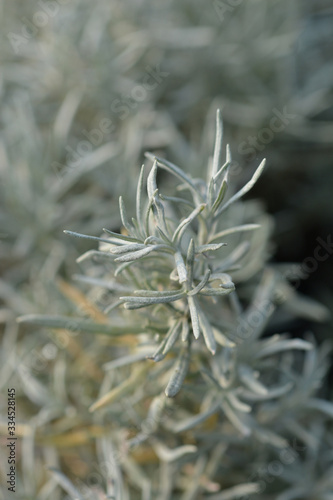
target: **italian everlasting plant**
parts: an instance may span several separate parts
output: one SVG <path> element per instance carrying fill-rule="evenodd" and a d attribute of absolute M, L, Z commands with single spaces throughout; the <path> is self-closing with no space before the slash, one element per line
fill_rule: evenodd
<path fill-rule="evenodd" d="M 281 272 L 272 265 L 268 265 L 270 220 L 256 204 L 240 200 L 253 186 L 264 170 L 265 161 L 261 162 L 250 180 L 240 190 L 233 190 L 231 152 L 227 145 L 225 160 L 222 150 L 222 122 L 218 111 L 214 152 L 203 178 L 193 178 L 175 165 L 150 153 L 146 155 L 152 166 L 142 166 L 137 187 L 135 217 L 130 217 L 125 208 L 126 197 L 119 199 L 122 227 L 119 233 L 106 229 L 103 238 L 67 231 L 70 235 L 97 241 L 100 247 L 87 252 L 77 260 L 85 273 L 77 275 L 76 279 L 91 287 L 86 299 L 94 302 L 94 307 L 83 309 L 79 318 L 25 316 L 20 322 L 87 333 L 104 334 L 96 338 L 110 338 L 97 353 L 105 374 L 102 386 L 94 386 L 89 393 L 91 418 L 105 430 L 97 438 L 97 455 L 100 467 L 98 484 L 90 489 L 72 477 L 72 483 L 58 471 L 54 471 L 55 478 L 73 498 L 154 499 L 201 499 L 228 500 L 253 497 L 262 500 L 316 499 L 321 500 L 333 498 L 333 482 L 327 471 L 332 470 L 332 454 L 327 453 L 332 439 L 327 419 L 333 416 L 333 406 L 318 395 L 327 366 L 327 345 L 317 348 L 310 333 L 302 339 L 291 338 L 283 329 L 294 313 L 321 319 L 326 313 L 320 306 L 296 294 Z M 177 182 L 174 192 L 166 194 L 160 187 L 161 173 L 174 177 Z M 306 469 L 309 480 L 301 481 Z"/>

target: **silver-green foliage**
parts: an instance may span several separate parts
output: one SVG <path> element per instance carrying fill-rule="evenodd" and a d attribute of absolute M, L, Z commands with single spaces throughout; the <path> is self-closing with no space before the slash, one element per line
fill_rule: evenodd
<path fill-rule="evenodd" d="M 313 457 L 319 451 L 322 435 L 312 436 L 312 428 L 323 428 L 333 414 L 333 405 L 317 396 L 327 369 L 327 348 L 317 349 L 310 335 L 303 339 L 295 339 L 283 332 L 263 337 L 268 325 L 274 330 L 277 315 L 287 301 L 292 306 L 293 298 L 287 284 L 275 268 L 267 264 L 267 229 L 248 219 L 246 213 L 249 204 L 240 200 L 251 188 L 263 171 L 265 162 L 261 163 L 245 186 L 235 191 L 228 180 L 232 154 L 227 146 L 226 160 L 222 160 L 222 122 L 218 111 L 214 153 L 208 164 L 206 179 L 193 178 L 175 165 L 151 154 L 146 155 L 153 163 L 148 175 L 142 167 L 137 188 L 135 217 L 129 219 L 122 196 L 119 201 L 122 226 L 121 234 L 105 229 L 105 236 L 98 237 L 67 231 L 71 235 L 98 241 L 99 249 L 89 251 L 78 259 L 81 266 L 88 266 L 88 276 L 78 275 L 78 279 L 92 285 L 94 290 L 105 288 L 106 293 L 100 305 L 109 317 L 108 325 L 80 319 L 76 324 L 81 331 L 119 336 L 131 334 L 135 341 L 119 350 L 119 356 L 103 365 L 107 378 L 113 372 L 118 382 L 110 391 L 108 383 L 89 409 L 105 422 L 117 422 L 118 427 L 109 438 L 102 438 L 98 444 L 103 449 L 115 444 L 118 449 L 134 450 L 136 446 L 146 446 L 158 456 L 160 474 L 168 480 L 159 482 L 154 469 L 136 464 L 130 452 L 117 455 L 117 465 L 111 470 L 112 484 L 108 482 L 107 493 L 120 500 L 139 488 L 144 498 L 186 499 L 197 498 L 232 499 L 257 494 L 257 498 L 264 499 L 259 468 L 268 461 L 275 462 L 279 453 L 293 451 L 295 439 L 302 444 L 302 453 L 297 453 L 288 469 L 284 467 L 279 477 L 268 477 L 266 485 L 279 500 L 294 498 L 293 491 L 307 494 L 299 480 L 303 467 L 317 467 Z M 314 473 L 309 498 L 327 499 L 332 492 L 332 483 Z M 71 319 L 29 316 L 20 321 L 56 328 L 70 327 Z M 177 179 L 176 193 L 169 196 L 161 192 L 157 179 L 160 170 L 165 170 Z M 137 421 L 135 437 L 124 439 L 119 431 L 132 425 Z M 190 481 L 182 467 L 190 462 L 195 468 L 195 480 Z M 221 491 L 214 496 L 209 497 L 209 480 Z M 128 485 L 120 477 L 121 468 L 128 475 Z M 206 488 L 199 479 L 200 475 L 206 478 Z M 319 317 L 325 313 L 316 309 Z"/>
<path fill-rule="evenodd" d="M 162 305 L 161 314 L 152 313 L 157 319 L 160 315 L 161 325 L 165 324 L 164 313 L 172 314 L 168 331 L 153 356 L 154 361 L 161 361 L 173 347 L 182 330 L 186 331 L 181 337 L 183 342 L 190 350 L 192 339 L 186 332 L 192 330 L 194 339 L 198 339 L 201 334 L 209 351 L 214 355 L 217 349 L 217 343 L 214 332 L 214 322 L 206 311 L 208 304 L 218 304 L 219 300 L 235 292 L 235 286 L 229 273 L 248 249 L 243 241 L 233 255 L 227 254 L 224 249 L 223 232 L 218 229 L 222 213 L 249 190 L 263 171 L 265 160 L 261 163 L 251 179 L 245 186 L 225 201 L 229 182 L 228 174 L 231 163 L 231 155 L 228 147 L 226 161 L 221 165 L 221 143 L 220 139 L 221 121 L 219 112 L 217 118 L 217 137 L 213 159 L 209 168 L 206 182 L 200 179 L 193 179 L 178 167 L 163 159 L 153 157 L 153 164 L 147 179 L 147 202 L 143 202 L 143 189 L 144 167 L 142 168 L 138 184 L 136 200 L 136 218 L 128 219 L 123 198 L 119 199 L 121 218 L 126 234 L 117 234 L 105 229 L 108 238 L 92 238 L 103 243 L 102 251 L 117 264 L 115 275 L 132 273 L 132 286 L 137 283 L 146 285 L 146 289 L 134 289 L 132 295 L 120 296 L 117 305 L 123 304 L 125 309 L 131 310 L 144 308 L 149 306 Z M 156 180 L 159 167 L 166 170 L 182 181 L 181 190 L 190 192 L 190 199 L 178 197 L 165 197 L 159 191 Z M 259 225 L 250 224 L 228 228 L 233 233 L 257 229 Z M 175 376 L 178 381 L 183 379 L 182 373 L 188 365 L 179 358 Z M 188 213 L 179 220 L 177 216 L 177 205 L 184 205 Z M 88 237 L 71 231 L 65 231 L 73 236 Z M 172 383 L 172 395 L 177 392 Z M 80 261 L 91 255 L 89 251 Z M 234 332 L 230 331 L 228 335 L 232 337 Z"/>

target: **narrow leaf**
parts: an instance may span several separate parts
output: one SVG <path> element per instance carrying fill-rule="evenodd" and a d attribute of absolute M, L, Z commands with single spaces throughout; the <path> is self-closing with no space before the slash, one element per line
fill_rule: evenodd
<path fill-rule="evenodd" d="M 148 358 L 154 360 L 155 362 L 159 362 L 164 358 L 171 348 L 176 340 L 179 333 L 179 326 L 180 322 L 175 322 L 169 329 L 164 338 L 158 347 L 152 355 L 148 356 Z"/>
<path fill-rule="evenodd" d="M 161 394 L 158 396 L 154 397 L 149 407 L 147 417 L 144 421 L 141 427 L 142 429 L 147 430 L 146 427 L 154 431 L 156 430 L 158 425 L 161 420 L 162 414 L 166 404 L 166 400 L 165 395 Z"/>
<path fill-rule="evenodd" d="M 313 349 L 313 345 L 309 342 L 305 341 L 301 339 L 292 339 L 288 340 L 279 340 L 273 343 L 269 343 L 257 351 L 256 357 L 259 358 L 277 353 L 283 351 L 294 349 L 309 350 Z"/>
<path fill-rule="evenodd" d="M 147 364 L 136 366 L 129 378 L 124 380 L 121 384 L 114 388 L 90 406 L 89 411 L 93 412 L 104 407 L 113 403 L 125 395 L 127 395 L 132 389 L 136 387 L 143 375 L 148 371 L 149 367 Z"/>
<path fill-rule="evenodd" d="M 229 420 L 234 426 L 237 429 L 244 435 L 247 436 L 251 434 L 251 429 L 247 426 L 243 420 L 231 406 L 229 402 L 224 398 L 221 404 L 221 407 L 225 414 Z"/>
<path fill-rule="evenodd" d="M 121 220 L 124 227 L 128 232 L 129 234 L 131 233 L 133 229 L 129 223 L 127 217 L 127 215 L 125 206 L 122 195 L 119 198 L 119 204 Z"/>
<path fill-rule="evenodd" d="M 108 314 L 112 311 L 124 303 L 123 302 L 122 300 L 118 300 L 112 303 L 103 310 L 104 314 Z"/>
<path fill-rule="evenodd" d="M 76 263 L 80 263 L 84 261 L 89 258 L 96 257 L 100 257 L 114 260 L 114 256 L 111 253 L 99 251 L 97 250 L 89 250 L 76 259 Z"/>
<path fill-rule="evenodd" d="M 191 290 L 188 292 L 188 296 L 193 296 L 199 293 L 205 286 L 209 280 L 211 273 L 210 269 L 207 269 L 204 276 L 197 286 L 196 286 Z"/>
<path fill-rule="evenodd" d="M 156 189 L 153 194 L 153 195 L 149 200 L 146 210 L 145 219 L 145 234 L 147 238 L 149 234 L 149 220 L 150 212 L 153 206 L 154 202 L 154 198 L 157 193 L 158 193 L 158 189 Z"/>
<path fill-rule="evenodd" d="M 165 243 L 170 244 L 171 242 L 171 240 L 169 238 L 159 226 L 157 224 L 156 228 L 158 231 L 161 237 L 165 242 Z"/>
<path fill-rule="evenodd" d="M 241 401 L 233 392 L 229 391 L 228 391 L 225 397 L 226 397 L 231 406 L 236 410 L 245 413 L 250 413 L 252 409 L 251 406 Z"/>
<path fill-rule="evenodd" d="M 47 316 L 35 314 L 21 316 L 17 319 L 18 323 L 27 324 L 39 327 L 47 327 L 57 329 L 67 329 L 70 331 L 78 331 L 90 333 L 114 335 L 125 335 L 129 334 L 142 333 L 144 329 L 142 326 L 133 324 L 127 325 L 110 325 L 95 323 L 84 320 L 67 317 L 57 316 Z"/>
<path fill-rule="evenodd" d="M 135 261 L 129 261 L 131 262 L 126 262 L 120 265 L 115 271 L 114 276 L 116 277 L 121 273 L 132 265 Z"/>
<path fill-rule="evenodd" d="M 134 233 L 136 233 L 138 237 L 141 237 L 142 235 L 140 226 L 137 220 L 133 217 L 131 218 L 134 230 Z"/>
<path fill-rule="evenodd" d="M 215 140 L 213 160 L 212 169 L 212 177 L 214 177 L 218 171 L 221 163 L 222 152 L 223 130 L 223 123 L 221 113 L 221 112 L 218 108 L 216 115 L 216 129 Z"/>
<path fill-rule="evenodd" d="M 266 162 L 265 158 L 260 164 L 259 166 L 248 183 L 240 190 L 234 195 L 216 212 L 215 217 L 217 217 L 226 209 L 233 203 L 239 199 L 249 191 L 253 186 L 259 178 L 262 173 L 266 163 Z"/>
<path fill-rule="evenodd" d="M 167 341 L 168 335 L 168 333 L 166 336 L 156 349 L 152 354 L 147 356 L 147 359 L 154 360 L 152 361 L 158 362 L 164 359 L 166 355 L 167 354 L 163 354 L 163 350 Z"/>
<path fill-rule="evenodd" d="M 332 402 L 317 398 L 310 398 L 305 404 L 306 407 L 310 409 L 314 409 L 320 411 L 325 414 L 332 418 L 333 418 L 333 404 Z"/>
<path fill-rule="evenodd" d="M 250 367 L 243 365 L 241 365 L 238 370 L 241 381 L 252 391 L 257 394 L 266 395 L 268 392 L 267 388 L 256 378 L 255 373 Z"/>
<path fill-rule="evenodd" d="M 176 264 L 179 281 L 179 283 L 183 283 L 187 281 L 188 276 L 187 275 L 186 267 L 181 253 L 180 251 L 176 251 L 174 255 L 175 262 Z"/>
<path fill-rule="evenodd" d="M 231 162 L 231 153 L 229 144 L 227 144 L 226 147 L 226 160 L 225 162 L 218 171 L 212 178 L 213 183 L 215 184 L 218 180 L 223 172 L 225 172 L 228 167 L 230 166 Z"/>
<path fill-rule="evenodd" d="M 193 276 L 193 270 L 195 254 L 195 246 L 194 241 L 195 240 L 191 239 L 188 249 L 187 253 L 186 264 L 186 269 L 188 282 L 190 286 L 192 286 Z"/>
<path fill-rule="evenodd" d="M 182 325 L 181 338 L 183 342 L 187 341 L 189 334 L 189 329 L 190 331 L 188 319 L 187 318 L 183 318 L 182 323 Z"/>
<path fill-rule="evenodd" d="M 229 274 L 220 272 L 218 273 L 213 273 L 211 276 L 209 281 L 220 280 L 221 284 L 219 285 L 223 288 L 228 289 L 234 289 L 235 287 L 234 283 L 233 283 L 231 278 Z"/>
<path fill-rule="evenodd" d="M 110 244 L 113 244 L 109 239 L 92 236 L 79 233 L 67 230 L 64 230 L 63 232 L 68 235 L 84 239 L 87 239 L 102 242 Z"/>
<path fill-rule="evenodd" d="M 190 313 L 192 326 L 193 333 L 195 338 L 198 339 L 200 334 L 200 329 L 198 311 L 196 306 L 196 302 L 194 297 L 188 296 L 187 298 L 189 306 Z"/>
<path fill-rule="evenodd" d="M 143 230 L 143 226 L 142 207 L 142 191 L 143 187 L 144 169 L 144 165 L 142 165 L 138 182 L 136 196 L 136 217 L 141 229 L 142 230 Z"/>
<path fill-rule="evenodd" d="M 110 252 L 113 254 L 124 254 L 126 253 L 135 251 L 140 250 L 147 247 L 145 245 L 141 243 L 142 244 L 136 243 L 132 243 L 134 244 L 126 244 L 119 247 L 120 246 L 112 248 L 111 247 Z"/>
<path fill-rule="evenodd" d="M 218 208 L 222 202 L 227 191 L 228 185 L 228 183 L 224 180 L 223 180 L 216 199 L 212 207 L 212 213 L 214 213 Z"/>
<path fill-rule="evenodd" d="M 284 448 L 288 448 L 292 451 L 292 447 L 290 449 L 288 440 L 275 433 L 261 427 L 257 428 L 254 433 L 256 438 L 262 443 L 282 449 Z M 294 433 L 292 427 L 292 422 L 288 422 L 289 431 Z M 295 454 L 296 456 L 296 451 Z"/>
<path fill-rule="evenodd" d="M 168 231 L 166 224 L 164 208 L 163 204 L 161 202 L 157 196 L 154 201 L 154 204 L 156 208 L 157 212 L 157 219 L 160 226 L 162 226 L 164 233 L 167 233 Z"/>
<path fill-rule="evenodd" d="M 212 327 L 215 339 L 218 344 L 224 347 L 232 348 L 235 347 L 236 344 L 232 341 L 227 338 L 220 330 L 214 327 Z"/>
<path fill-rule="evenodd" d="M 209 251 L 214 251 L 219 249 L 222 247 L 228 245 L 225 243 L 220 243 L 218 244 L 210 244 L 200 245 L 197 247 L 195 252 L 198 254 L 200 254 Z"/>
<path fill-rule="evenodd" d="M 167 354 L 171 349 L 177 340 L 181 330 L 181 321 L 177 321 L 170 330 L 170 332 L 167 336 L 167 340 L 164 347 L 162 352 L 163 354 Z"/>
<path fill-rule="evenodd" d="M 181 293 L 169 296 L 155 297 L 134 297 L 132 296 L 119 298 L 125 302 L 124 307 L 127 309 L 137 309 L 155 304 L 169 303 L 175 301 L 182 299 L 184 297 L 184 293 Z"/>
<path fill-rule="evenodd" d="M 144 245 L 157 244 L 163 244 L 163 241 L 159 238 L 155 236 L 148 236 L 144 241 Z"/>
<path fill-rule="evenodd" d="M 211 325 L 206 316 L 199 306 L 197 304 L 197 306 L 199 310 L 199 321 L 206 345 L 210 352 L 214 355 L 216 351 L 216 343 L 213 330 Z"/>
<path fill-rule="evenodd" d="M 234 289 L 224 289 L 220 284 L 219 288 L 211 288 L 205 287 L 201 289 L 199 293 L 200 295 L 209 296 L 223 296 L 231 293 Z"/>
<path fill-rule="evenodd" d="M 172 462 L 179 459 L 186 454 L 193 453 L 197 452 L 197 447 L 193 445 L 186 445 L 180 446 L 174 449 L 170 449 L 160 442 L 154 440 L 153 447 L 157 455 L 161 461 L 166 462 Z"/>
<path fill-rule="evenodd" d="M 220 405 L 216 403 L 212 407 L 205 411 L 179 422 L 173 422 L 172 427 L 173 432 L 177 433 L 189 430 L 190 429 L 201 423 L 214 414 L 220 409 Z"/>
<path fill-rule="evenodd" d="M 213 235 L 209 238 L 209 242 L 211 242 L 219 238 L 222 238 L 228 235 L 233 234 L 239 232 L 247 231 L 251 231 L 257 229 L 261 227 L 259 224 L 247 224 L 243 225 L 237 226 L 227 229 L 226 229 Z"/>
<path fill-rule="evenodd" d="M 192 191 L 195 195 L 196 196 L 198 195 L 196 187 L 191 178 L 187 176 L 184 171 L 172 163 L 164 159 L 157 157 L 151 153 L 147 152 L 145 156 L 154 161 L 157 161 L 160 166 L 165 169 L 172 173 L 183 181 L 190 187 Z"/>
<path fill-rule="evenodd" d="M 167 201 L 179 204 L 180 203 L 182 203 L 193 208 L 194 208 L 193 202 L 190 201 L 183 198 L 170 196 L 167 196 L 160 194 L 160 198 L 164 201 Z"/>
<path fill-rule="evenodd" d="M 146 246 L 146 247 L 134 252 L 131 252 L 115 259 L 116 262 L 128 262 L 136 260 L 141 258 L 147 255 L 153 251 L 156 247 L 157 246 Z"/>
<path fill-rule="evenodd" d="M 260 483 L 244 483 L 224 490 L 223 492 L 210 496 L 208 500 L 233 500 L 246 498 L 250 495 L 260 493 L 262 486 Z"/>
<path fill-rule="evenodd" d="M 157 175 L 157 164 L 156 159 L 155 159 L 147 179 L 147 191 L 149 199 L 154 198 L 156 193 L 157 187 L 156 177 Z"/>
<path fill-rule="evenodd" d="M 148 290 L 135 290 L 134 293 L 143 297 L 171 297 L 180 293 L 184 293 L 183 292 L 180 288 L 180 290 L 168 290 L 164 291 Z"/>
<path fill-rule="evenodd" d="M 105 228 L 102 230 L 108 234 L 109 234 L 118 239 L 123 240 L 123 242 L 139 242 L 140 244 L 140 240 L 134 237 L 129 236 L 118 233 L 116 233 Z"/>
<path fill-rule="evenodd" d="M 134 363 L 140 361 L 145 360 L 152 354 L 152 350 L 150 349 L 149 351 L 145 351 L 121 357 L 122 358 L 117 358 L 111 361 L 104 364 L 103 367 L 104 370 L 107 371 Z"/>
<path fill-rule="evenodd" d="M 293 387 L 293 382 L 289 382 L 285 384 L 284 385 L 272 388 L 267 389 L 267 394 L 261 394 L 252 392 L 244 391 L 243 390 L 242 397 L 245 399 L 249 401 L 263 401 L 271 399 L 279 398 L 284 395 L 288 393 Z"/>
<path fill-rule="evenodd" d="M 165 390 L 166 397 L 174 397 L 179 391 L 182 385 L 187 373 L 189 365 L 189 351 L 187 347 L 180 356 L 176 363 L 174 371 Z"/>
<path fill-rule="evenodd" d="M 163 229 L 165 233 L 167 230 L 165 219 L 164 209 L 163 205 L 159 199 L 156 179 L 157 173 L 157 163 L 155 159 L 152 167 L 147 179 L 147 191 L 149 199 L 153 201 L 152 205 L 155 215 L 157 212 L 157 217 L 159 224 Z"/>
<path fill-rule="evenodd" d="M 211 296 L 224 295 L 228 294 L 234 291 L 235 287 L 234 283 L 231 281 L 231 277 L 227 274 L 223 273 L 213 273 L 210 277 L 209 281 L 211 282 L 217 280 L 221 281 L 219 288 L 214 288 L 204 287 L 200 290 L 200 294 L 205 295 Z"/>

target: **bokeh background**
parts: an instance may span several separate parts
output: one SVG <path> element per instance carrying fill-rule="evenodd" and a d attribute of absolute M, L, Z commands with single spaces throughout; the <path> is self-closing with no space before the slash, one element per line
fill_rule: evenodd
<path fill-rule="evenodd" d="M 333 229 L 333 2 L 321 0 L 250 0 L 166 1 L 128 0 L 118 1 L 58 0 L 35 2 L 28 0 L 1 0 L 0 149 L 0 316 L 3 345 L 2 353 L 1 386 L 4 390 L 15 375 L 22 387 L 22 414 L 39 424 L 51 416 L 41 413 L 47 398 L 42 389 L 53 369 L 61 370 L 59 354 L 42 334 L 22 335 L 14 321 L 18 315 L 30 313 L 67 314 L 75 310 L 61 291 L 59 277 L 68 282 L 77 270 L 75 260 L 81 252 L 91 247 L 84 242 L 70 240 L 62 233 L 63 228 L 98 235 L 104 226 L 119 230 L 118 195 L 125 192 L 130 207 L 145 150 L 157 152 L 198 177 L 212 149 L 215 110 L 221 108 L 224 121 L 225 142 L 231 144 L 234 162 L 233 174 L 236 184 L 243 185 L 264 156 L 268 159 L 268 168 L 249 196 L 258 198 L 274 221 L 272 238 L 275 262 L 290 268 L 292 262 L 303 264 L 294 270 L 294 278 L 300 291 L 320 301 L 330 310 L 333 304 L 333 258 L 312 264 L 318 237 L 329 242 Z M 296 336 L 312 330 L 319 341 L 331 337 L 332 319 L 320 324 L 298 319 L 292 327 Z M 44 475 L 25 462 L 22 483 L 33 496 Z M 32 351 L 41 356 L 41 368 L 29 366 L 30 382 L 26 383 L 27 371 L 16 369 Z M 42 464 L 47 450 L 33 457 L 30 440 L 26 440 L 25 453 Z M 62 457 L 70 471 L 75 472 L 75 452 Z"/>

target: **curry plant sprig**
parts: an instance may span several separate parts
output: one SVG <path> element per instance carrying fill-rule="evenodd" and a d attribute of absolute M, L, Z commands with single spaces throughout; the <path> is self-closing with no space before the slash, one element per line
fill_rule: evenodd
<path fill-rule="evenodd" d="M 149 153 L 146 155 L 154 161 L 146 180 L 147 194 L 146 203 L 144 203 L 144 182 L 145 166 L 141 167 L 136 196 L 136 219 L 129 220 L 123 197 L 119 197 L 119 204 L 121 219 L 124 230 L 121 235 L 105 229 L 110 238 L 91 237 L 68 231 L 70 235 L 89 238 L 104 245 L 103 249 L 115 264 L 121 263 L 115 271 L 116 276 L 136 264 L 136 272 L 140 275 L 148 262 L 162 256 L 170 270 L 168 279 L 157 274 L 149 290 L 133 290 L 132 295 L 120 296 L 117 304 L 123 304 L 126 310 L 135 310 L 152 306 L 171 307 L 173 311 L 181 311 L 193 333 L 195 340 L 202 334 L 206 345 L 210 353 L 215 354 L 217 347 L 213 328 L 201 302 L 203 300 L 220 300 L 235 290 L 235 286 L 230 276 L 224 273 L 235 268 L 235 264 L 243 258 L 249 248 L 249 244 L 245 241 L 222 259 L 214 257 L 215 252 L 223 251 L 226 243 L 213 241 L 229 234 L 257 229 L 257 224 L 246 224 L 219 231 L 219 216 L 234 202 L 240 199 L 253 185 L 260 175 L 264 167 L 264 161 L 260 164 L 253 177 L 242 189 L 225 201 L 228 188 L 228 174 L 232 160 L 229 146 L 227 146 L 226 160 L 222 165 L 222 121 L 218 110 L 214 154 L 207 183 L 202 179 L 193 179 L 178 167 L 170 162 L 154 156 Z M 182 199 L 182 205 L 194 207 L 188 215 L 177 221 L 176 215 L 179 202 L 178 197 L 169 197 L 161 194 L 157 182 L 158 168 L 163 168 L 176 177 L 191 192 L 192 202 Z M 178 338 L 178 328 L 171 334 L 172 342 L 167 340 L 169 335 L 160 343 L 158 350 L 162 350 L 164 356 Z M 188 338 L 183 321 L 183 341 Z M 162 354 L 152 359 L 162 359 Z M 180 287 L 175 288 L 175 281 Z M 173 304 L 177 302 L 175 310 Z"/>
<path fill-rule="evenodd" d="M 108 237 L 97 237 L 66 231 L 70 235 L 99 242 L 101 249 L 86 252 L 78 261 L 82 262 L 91 257 L 108 257 L 108 261 L 115 265 L 114 275 L 117 280 L 122 275 L 123 283 L 131 293 L 116 298 L 106 309 L 107 314 L 112 314 L 122 306 L 133 314 L 148 307 L 154 308 L 152 314 L 160 319 L 160 325 L 165 321 L 165 314 L 171 314 L 172 319 L 166 334 L 159 340 L 155 351 L 149 358 L 159 363 L 172 351 L 176 349 L 179 341 L 187 346 L 177 357 L 172 374 L 166 389 L 166 396 L 171 397 L 178 393 L 187 373 L 192 350 L 192 343 L 200 340 L 201 335 L 208 351 L 213 355 L 220 349 L 220 345 L 233 344 L 233 331 L 223 332 L 216 328 L 210 309 L 235 291 L 235 285 L 229 273 L 236 268 L 249 250 L 249 241 L 244 241 L 229 252 L 225 251 L 226 243 L 220 240 L 225 236 L 239 232 L 253 231 L 258 228 L 259 224 L 243 224 L 228 228 L 220 227 L 221 214 L 248 191 L 259 177 L 264 167 L 263 161 L 251 179 L 242 189 L 225 201 L 229 187 L 228 174 L 232 160 L 229 146 L 227 146 L 226 160 L 222 165 L 222 121 L 218 110 L 215 144 L 213 160 L 208 169 L 207 183 L 202 179 L 193 179 L 174 164 L 147 153 L 153 162 L 146 181 L 146 200 L 144 194 L 145 165 L 141 167 L 136 194 L 136 218 L 129 219 L 123 197 L 118 198 L 123 231 L 119 234 L 108 229 L 103 229 Z M 175 176 L 190 193 L 192 200 L 160 194 L 157 179 L 159 167 Z M 179 205 L 190 212 L 179 220 Z M 228 402 L 226 411 L 231 415 L 233 411 Z M 146 284 L 147 288 L 137 288 L 139 283 Z"/>

